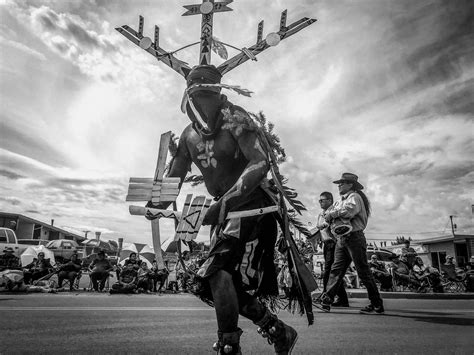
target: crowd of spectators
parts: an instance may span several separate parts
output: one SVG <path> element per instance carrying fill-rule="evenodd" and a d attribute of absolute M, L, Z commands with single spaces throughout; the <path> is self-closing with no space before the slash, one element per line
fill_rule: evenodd
<path fill-rule="evenodd" d="M 35 291 L 39 288 L 50 292 L 64 290 L 64 284 L 71 291 L 78 289 L 79 281 L 84 273 L 89 274 L 90 284 L 87 289 L 96 292 L 103 292 L 110 289 L 110 293 L 146 293 L 171 291 L 175 293 L 188 291 L 190 276 L 190 270 L 196 271 L 203 259 L 202 254 L 196 255 L 192 258 L 189 252 L 183 252 L 181 262 L 178 258 L 165 261 L 165 266 L 160 268 L 155 259 L 151 264 L 151 268 L 149 262 L 139 258 L 137 254 L 133 253 L 120 265 L 113 265 L 104 251 L 100 251 L 92 262 L 86 263 L 80 259 L 77 253 L 73 254 L 70 259 L 61 264 L 52 265 L 50 259 L 46 258 L 44 252 L 39 252 L 32 262 L 22 267 L 20 258 L 14 255 L 14 250 L 8 246 L 0 256 L 0 291 Z"/>
<path fill-rule="evenodd" d="M 373 276 L 381 291 L 410 290 L 416 292 L 431 292 L 440 293 L 445 292 L 447 281 L 457 281 L 460 286 L 455 290 L 460 291 L 474 292 L 474 255 L 463 268 L 457 268 L 453 256 L 447 255 L 446 260 L 439 269 L 426 264 L 411 245 L 410 241 L 406 239 L 399 254 L 394 254 L 384 261 L 380 260 L 376 253 L 371 253 L 368 263 Z M 280 257 L 276 261 L 279 273 L 278 282 L 282 294 L 288 294 L 292 281 L 288 271 L 287 261 Z M 359 288 L 358 276 L 353 267 L 349 266 L 343 281 L 344 286 L 348 288 Z M 308 267 L 318 279 L 322 280 L 324 273 L 324 263 L 318 261 L 313 268 L 313 262 Z M 307 260 L 307 243 L 297 241 L 297 245 L 304 260 Z M 322 248 L 323 243 L 319 242 L 313 248 L 313 254 L 318 250 L 318 246 Z"/>
<path fill-rule="evenodd" d="M 175 292 L 188 292 L 190 276 L 189 271 L 195 271 L 199 268 L 202 256 L 191 258 L 190 252 L 183 252 L 182 260 L 166 260 L 164 268 L 160 268 L 155 260 L 150 264 L 140 259 L 136 253 L 131 253 L 129 257 L 120 265 L 113 266 L 104 252 L 99 252 L 96 258 L 85 268 L 77 254 L 73 254 L 71 259 L 60 265 L 53 267 L 43 252 L 39 252 L 32 262 L 22 267 L 19 258 L 15 256 L 12 248 L 6 248 L 0 256 L 0 272 L 10 270 L 17 270 L 15 277 L 22 274 L 22 283 L 26 288 L 41 285 L 41 281 L 51 275 L 57 274 L 57 283 L 55 287 L 62 289 L 65 280 L 70 291 L 74 290 L 84 270 L 89 273 L 91 291 L 103 292 L 106 288 L 110 289 L 110 293 L 161 293 L 165 291 Z M 373 275 L 380 287 L 381 291 L 391 291 L 400 287 L 419 292 L 443 292 L 443 281 L 446 277 L 464 283 L 466 292 L 474 292 L 474 256 L 469 260 L 463 274 L 459 273 L 454 262 L 454 258 L 448 255 L 440 270 L 424 263 L 407 240 L 401 253 L 392 257 L 390 263 L 380 261 L 376 254 L 371 255 L 368 264 Z M 287 261 L 280 257 L 277 261 L 279 274 L 278 282 L 283 294 L 287 294 L 291 288 L 292 279 L 289 273 Z M 296 241 L 309 269 L 315 271 L 310 255 L 315 251 L 309 242 Z M 349 268 L 343 281 L 346 287 L 354 288 L 359 287 L 357 273 Z M 115 276 L 116 282 L 108 281 Z M 18 290 L 25 290 L 25 287 L 17 287 Z M 9 282 L 9 291 L 13 284 Z M 21 285 L 16 281 L 15 286 Z"/>

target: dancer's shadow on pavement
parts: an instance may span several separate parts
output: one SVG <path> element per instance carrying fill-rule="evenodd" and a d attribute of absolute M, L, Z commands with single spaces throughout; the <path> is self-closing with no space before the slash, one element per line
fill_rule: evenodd
<path fill-rule="evenodd" d="M 388 317 L 409 318 L 422 322 L 442 324 L 447 325 L 453 325 L 470 326 L 474 325 L 474 318 L 467 317 L 463 317 L 458 313 L 435 312 L 431 311 L 420 311 L 396 310 L 392 310 L 384 314 L 383 317 Z M 390 312 L 396 312 L 395 314 Z"/>

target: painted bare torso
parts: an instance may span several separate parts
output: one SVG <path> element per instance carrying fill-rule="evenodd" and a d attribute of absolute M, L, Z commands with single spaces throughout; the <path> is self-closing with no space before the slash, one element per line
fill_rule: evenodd
<path fill-rule="evenodd" d="M 218 201 L 209 209 L 203 222 L 203 225 L 223 222 L 227 212 L 233 207 L 245 202 L 248 197 L 266 176 L 269 168 L 267 156 L 258 139 L 257 126 L 243 109 L 233 106 L 233 108 L 222 108 L 223 120 L 222 126 L 212 139 L 204 139 L 191 125 L 187 126 L 181 135 L 177 151 L 169 175 L 171 177 L 180 177 L 182 182 L 190 169 L 191 163 L 195 164 L 202 174 L 207 190 L 213 197 L 217 197 Z M 217 115 L 217 109 L 213 112 Z"/>
<path fill-rule="evenodd" d="M 219 197 L 225 194 L 237 181 L 248 164 L 248 160 L 244 156 L 241 151 L 237 142 L 232 135 L 229 130 L 223 129 L 211 140 L 203 140 L 190 126 L 185 129 L 186 141 L 186 146 L 192 161 L 198 168 L 203 176 L 206 187 L 209 193 L 214 197 Z"/>

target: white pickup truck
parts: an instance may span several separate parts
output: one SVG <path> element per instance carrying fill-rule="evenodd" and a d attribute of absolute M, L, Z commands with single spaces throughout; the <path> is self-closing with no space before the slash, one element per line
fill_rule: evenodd
<path fill-rule="evenodd" d="M 14 231 L 8 228 L 6 228 L 0 227 L 0 253 L 3 253 L 4 250 L 10 247 L 14 250 L 14 253 L 18 258 L 28 246 L 29 245 L 25 245 L 19 244 L 16 235 Z"/>

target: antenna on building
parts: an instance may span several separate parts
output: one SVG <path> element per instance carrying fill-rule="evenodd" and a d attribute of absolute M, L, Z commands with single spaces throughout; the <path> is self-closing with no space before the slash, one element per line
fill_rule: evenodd
<path fill-rule="evenodd" d="M 454 223 L 453 222 L 453 218 L 456 217 L 452 215 L 448 216 L 450 217 L 451 226 L 453 238 L 455 235 L 455 230 L 457 229 L 457 225 Z"/>

